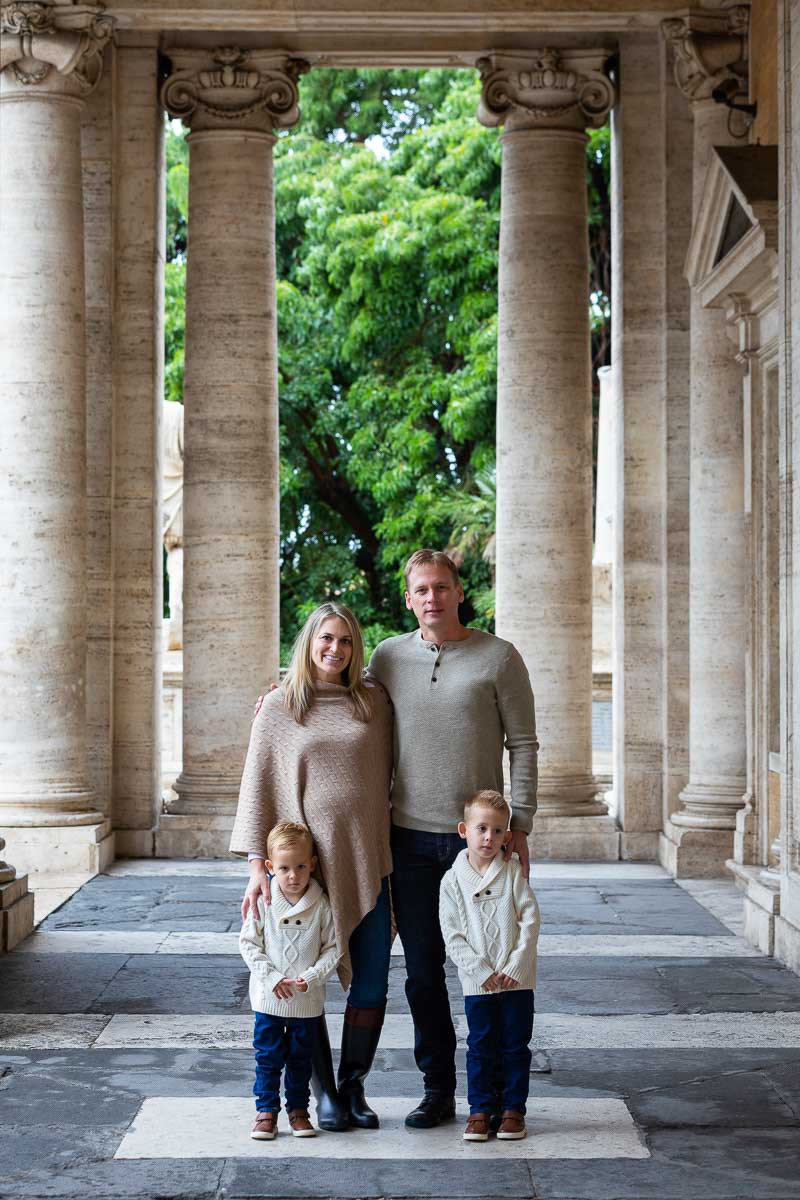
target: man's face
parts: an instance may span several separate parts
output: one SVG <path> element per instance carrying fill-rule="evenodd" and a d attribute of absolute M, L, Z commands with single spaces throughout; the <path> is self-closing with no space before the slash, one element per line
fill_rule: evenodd
<path fill-rule="evenodd" d="M 409 576 L 408 589 L 405 593 L 406 607 L 414 612 L 420 626 L 434 630 L 438 628 L 447 628 L 458 622 L 458 606 L 464 597 L 462 586 L 456 584 L 448 567 L 431 565 L 415 567 Z"/>

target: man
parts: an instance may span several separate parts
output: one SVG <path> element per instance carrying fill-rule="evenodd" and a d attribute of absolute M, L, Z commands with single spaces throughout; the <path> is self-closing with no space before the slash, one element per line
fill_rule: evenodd
<path fill-rule="evenodd" d="M 405 568 L 405 604 L 418 620 L 419 630 L 385 640 L 373 652 L 368 671 L 387 688 L 395 709 L 395 775 L 392 793 L 393 908 L 406 959 L 406 993 L 415 1027 L 415 1059 L 424 1079 L 424 1099 L 406 1118 L 406 1126 L 429 1129 L 455 1116 L 455 1037 L 444 973 L 445 949 L 438 921 L 439 886 L 463 845 L 457 829 L 466 799 L 480 789 L 503 790 L 503 748 L 510 749 L 512 834 L 507 853 L 517 852 L 527 877 L 529 866 L 527 839 L 536 807 L 537 750 L 533 696 L 528 673 L 520 654 L 509 642 L 461 624 L 457 608 L 464 595 L 455 563 L 444 553 L 423 548 L 411 556 Z"/>

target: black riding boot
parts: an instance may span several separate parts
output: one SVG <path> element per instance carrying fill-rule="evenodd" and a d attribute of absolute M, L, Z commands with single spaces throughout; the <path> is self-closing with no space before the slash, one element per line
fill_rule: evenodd
<path fill-rule="evenodd" d="M 368 1106 L 364 1092 L 364 1080 L 372 1065 L 384 1021 L 385 1005 L 378 1009 L 358 1009 L 347 1005 L 344 1018 L 341 1055 L 338 1076 L 340 1101 L 348 1116 L 351 1125 L 362 1128 L 374 1129 L 379 1127 L 378 1115 Z"/>
<path fill-rule="evenodd" d="M 313 1036 L 312 1057 L 312 1087 L 317 1103 L 317 1123 L 321 1129 L 334 1132 L 345 1131 L 348 1127 L 348 1118 L 339 1101 L 333 1067 L 331 1049 L 325 1016 L 324 1014 L 315 1020 Z"/>

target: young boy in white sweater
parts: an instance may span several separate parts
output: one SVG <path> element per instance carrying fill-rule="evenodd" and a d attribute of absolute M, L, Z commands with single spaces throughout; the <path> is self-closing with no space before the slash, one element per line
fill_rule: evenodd
<path fill-rule="evenodd" d="M 467 1141 L 487 1141 L 498 1106 L 503 1110 L 496 1137 L 506 1140 L 526 1137 L 525 1115 L 529 1086 L 537 955 L 540 916 L 537 902 L 517 859 L 505 860 L 502 847 L 509 842 L 510 808 L 499 791 L 483 790 L 468 799 L 458 831 L 467 844 L 442 880 L 440 892 L 440 924 L 448 955 L 458 968 L 468 1025 L 467 1058 L 469 1117 L 463 1136 Z M 497 1096 L 496 1068 L 502 1068 L 502 1096 Z"/>
<path fill-rule="evenodd" d="M 249 998 L 255 1014 L 254 1045 L 256 1064 L 256 1120 L 250 1136 L 258 1140 L 273 1140 L 276 1135 L 280 1105 L 279 1088 L 282 1069 L 289 1123 L 294 1137 L 307 1137 L 316 1135 L 308 1115 L 313 1026 L 324 1010 L 325 983 L 336 967 L 338 957 L 329 899 L 311 876 L 316 864 L 312 834 L 305 825 L 282 821 L 272 829 L 267 842 L 267 870 L 272 877 L 272 903 L 267 908 L 259 898 L 257 914 L 252 907 L 240 934 L 240 951 L 250 970 Z"/>

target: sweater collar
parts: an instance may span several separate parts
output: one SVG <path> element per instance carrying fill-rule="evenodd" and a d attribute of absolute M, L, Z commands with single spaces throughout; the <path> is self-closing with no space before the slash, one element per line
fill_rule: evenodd
<path fill-rule="evenodd" d="M 472 891 L 483 890 L 495 880 L 506 865 L 502 850 L 494 858 L 489 865 L 485 873 L 481 875 L 472 867 L 468 859 L 466 848 L 459 853 L 455 861 L 455 868 L 457 876 L 462 883 Z"/>
<path fill-rule="evenodd" d="M 322 889 L 317 881 L 312 878 L 309 883 L 308 889 L 300 899 L 293 905 L 284 896 L 277 884 L 273 882 L 272 887 L 274 893 L 272 902 L 276 910 L 287 916 L 297 915 L 311 908 L 319 899 L 322 894 Z"/>

